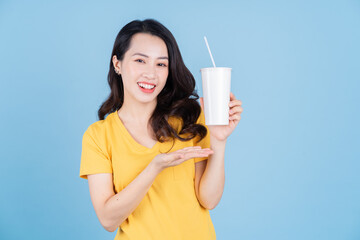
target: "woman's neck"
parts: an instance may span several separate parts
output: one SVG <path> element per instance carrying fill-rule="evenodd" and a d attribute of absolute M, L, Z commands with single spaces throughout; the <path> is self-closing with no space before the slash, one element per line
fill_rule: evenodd
<path fill-rule="evenodd" d="M 156 102 L 147 103 L 147 104 L 137 102 L 127 103 L 125 100 L 122 106 L 118 111 L 118 114 L 121 119 L 126 122 L 130 122 L 136 124 L 148 124 L 149 120 L 153 113 L 156 107 Z"/>

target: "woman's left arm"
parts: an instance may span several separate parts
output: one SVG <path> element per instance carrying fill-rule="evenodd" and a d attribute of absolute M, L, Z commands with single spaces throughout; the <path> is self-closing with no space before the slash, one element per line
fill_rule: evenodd
<path fill-rule="evenodd" d="M 223 192 L 225 180 L 224 162 L 224 158 L 226 142 L 228 136 L 232 133 L 239 122 L 241 118 L 241 114 L 243 110 L 241 101 L 236 99 L 234 95 L 230 92 L 229 115 L 229 125 L 220 125 L 208 126 L 210 133 L 210 143 L 213 154 L 209 156 L 206 166 L 199 183 L 198 193 L 199 201 L 209 209 L 214 209 L 220 201 Z M 203 100 L 204 99 L 200 98 L 201 107 L 203 108 Z"/>

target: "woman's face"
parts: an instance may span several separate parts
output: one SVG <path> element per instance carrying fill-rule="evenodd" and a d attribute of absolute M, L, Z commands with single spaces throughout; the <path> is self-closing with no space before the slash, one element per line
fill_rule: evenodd
<path fill-rule="evenodd" d="M 113 60 L 114 65 L 122 77 L 124 88 L 124 102 L 139 101 L 137 102 L 148 103 L 156 100 L 157 95 L 161 92 L 165 85 L 168 75 L 168 67 L 169 63 L 167 47 L 165 43 L 161 38 L 145 33 L 138 33 L 133 35 L 128 51 L 126 52 L 122 61 L 118 61 L 114 55 Z"/>

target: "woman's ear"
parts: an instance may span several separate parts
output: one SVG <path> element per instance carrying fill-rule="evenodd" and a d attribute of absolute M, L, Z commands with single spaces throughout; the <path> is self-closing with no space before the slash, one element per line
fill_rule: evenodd
<path fill-rule="evenodd" d="M 121 61 L 118 60 L 116 55 L 114 55 L 112 59 L 114 69 L 116 73 L 120 75 L 121 73 Z"/>

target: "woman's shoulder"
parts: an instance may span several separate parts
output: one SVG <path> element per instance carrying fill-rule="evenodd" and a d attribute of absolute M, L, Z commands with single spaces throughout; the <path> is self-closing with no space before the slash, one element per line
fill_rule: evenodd
<path fill-rule="evenodd" d="M 200 113 L 197 119 L 196 123 L 205 124 L 205 115 L 203 110 L 201 107 L 200 112 Z"/>
<path fill-rule="evenodd" d="M 111 126 L 113 126 L 113 114 L 116 112 L 113 112 L 107 115 L 107 117 L 103 120 L 99 120 L 94 122 L 88 126 L 84 133 L 85 136 L 85 134 L 90 135 L 92 136 L 97 135 L 97 136 L 102 135 L 109 130 L 110 130 Z"/>

